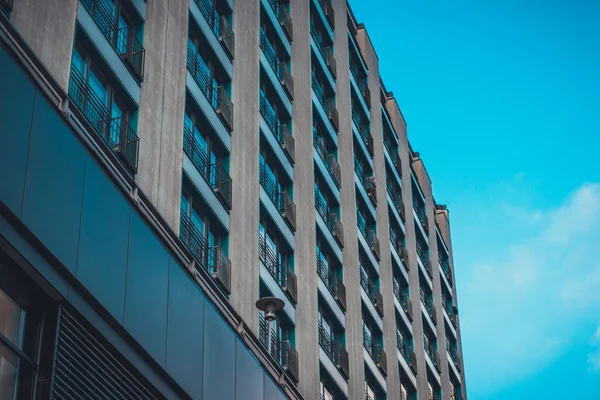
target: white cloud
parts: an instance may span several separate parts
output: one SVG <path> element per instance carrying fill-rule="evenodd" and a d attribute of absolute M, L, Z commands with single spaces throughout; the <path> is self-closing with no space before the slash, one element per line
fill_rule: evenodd
<path fill-rule="evenodd" d="M 477 378 L 469 381 L 469 386 L 477 385 L 486 393 L 507 382 L 526 378 L 550 363 L 563 353 L 583 333 L 577 330 L 592 318 L 598 318 L 597 311 L 600 305 L 600 184 L 592 183 L 583 185 L 566 198 L 562 205 L 546 210 L 521 208 L 516 204 L 499 203 L 500 222 L 488 228 L 502 232 L 504 240 L 498 241 L 501 256 L 486 260 L 485 255 L 476 254 L 476 242 L 462 244 L 462 248 L 455 246 L 455 254 L 470 251 L 476 255 L 467 256 L 466 270 L 458 278 L 461 319 L 467 374 Z M 600 365 L 600 336 L 599 351 L 590 356 L 590 365 Z M 517 176 L 517 184 L 522 184 L 523 176 Z M 593 333 L 587 332 L 587 339 Z"/>

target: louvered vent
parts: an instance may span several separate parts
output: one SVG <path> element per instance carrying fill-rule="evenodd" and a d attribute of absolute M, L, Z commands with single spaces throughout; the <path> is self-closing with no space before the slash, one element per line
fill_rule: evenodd
<path fill-rule="evenodd" d="M 91 326 L 74 312 L 62 307 L 56 358 L 55 380 L 53 398 L 66 400 L 85 399 L 122 399 L 133 400 L 164 399 L 152 385 L 133 367 Z"/>

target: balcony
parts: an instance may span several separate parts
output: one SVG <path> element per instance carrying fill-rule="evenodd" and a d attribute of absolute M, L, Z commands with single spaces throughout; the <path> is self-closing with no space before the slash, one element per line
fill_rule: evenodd
<path fill-rule="evenodd" d="M 196 140 L 188 125 L 184 125 L 184 136 L 183 149 L 190 159 L 200 174 L 210 186 L 219 199 L 228 210 L 231 210 L 231 190 L 232 182 L 230 177 L 223 165 L 222 159 L 218 159 L 215 163 L 210 163 L 207 155 L 202 147 Z"/>
<path fill-rule="evenodd" d="M 109 8 L 102 0 L 81 0 L 82 4 L 88 12 L 102 33 L 130 71 L 139 83 L 143 81 L 145 54 L 145 50 L 135 34 L 135 28 L 130 26 L 119 27 L 115 21 L 114 11 Z M 12 0 L 6 1 L 3 2 L 12 5 Z"/>
<path fill-rule="evenodd" d="M 297 277 L 286 261 L 285 257 L 278 256 L 273 249 L 269 246 L 267 244 L 264 236 L 259 235 L 259 256 L 264 265 L 291 301 L 295 304 L 297 304 Z"/>
<path fill-rule="evenodd" d="M 400 187 L 394 182 L 390 179 L 387 179 L 386 185 L 388 194 L 389 194 L 393 204 L 395 208 L 398 212 L 401 218 L 402 222 L 406 223 L 405 222 L 405 208 L 404 204 L 402 200 L 402 195 Z"/>
<path fill-rule="evenodd" d="M 319 333 L 319 344 L 323 350 L 347 380 L 349 376 L 349 361 L 348 354 L 342 343 L 332 338 L 327 330 L 325 330 L 320 321 L 318 325 Z"/>
<path fill-rule="evenodd" d="M 288 9 L 285 4 L 276 4 L 279 2 L 276 0 L 267 0 L 274 13 L 278 20 L 285 34 L 290 41 L 290 43 L 293 39 L 293 30 L 292 21 Z"/>
<path fill-rule="evenodd" d="M 201 13 L 230 59 L 234 59 L 234 54 L 235 36 L 231 28 L 227 19 L 224 15 L 220 15 L 214 8 L 213 0 L 195 0 L 195 1 L 199 8 Z"/>
<path fill-rule="evenodd" d="M 327 153 L 324 141 L 321 136 L 317 132 L 317 128 L 313 126 L 313 143 L 314 147 L 322 161 L 325 165 L 334 183 L 338 189 L 340 189 L 341 181 L 341 170 L 336 157 L 334 153 Z"/>
<path fill-rule="evenodd" d="M 377 201 L 376 182 L 375 177 L 371 176 L 367 176 L 364 172 L 363 168 L 359 162 L 357 156 L 354 156 L 354 168 L 359 180 L 361 183 L 373 207 L 377 207 Z"/>
<path fill-rule="evenodd" d="M 271 355 L 282 367 L 292 379 L 298 382 L 299 378 L 298 363 L 298 353 L 289 340 L 281 340 L 277 334 L 273 331 L 269 332 L 269 326 L 262 313 L 259 313 L 259 339 L 265 348 L 269 349 L 269 341 L 270 343 L 270 351 Z"/>
<path fill-rule="evenodd" d="M 383 305 L 383 298 L 379 288 L 375 283 L 371 281 L 362 268 L 360 268 L 360 283 L 365 292 L 380 316 L 383 317 L 384 312 Z"/>
<path fill-rule="evenodd" d="M 428 246 L 424 244 L 417 238 L 416 243 L 416 251 L 420 259 L 424 266 L 428 269 L 428 273 L 431 273 L 430 272 L 427 266 L 429 265 L 429 250 Z"/>
<path fill-rule="evenodd" d="M 384 146 L 388 153 L 393 164 L 394 168 L 398 174 L 399 177 L 402 177 L 402 166 L 400 156 L 398 152 L 398 147 L 396 143 L 391 143 L 390 144 L 391 140 L 388 135 L 387 136 L 384 130 Z"/>
<path fill-rule="evenodd" d="M 451 344 L 447 337 L 446 340 L 446 347 L 447 351 L 450 356 L 450 358 L 456 367 L 459 372 L 461 372 L 461 361 L 460 357 L 456 343 Z"/>
<path fill-rule="evenodd" d="M 394 295 L 400 304 L 403 310 L 406 314 L 411 322 L 413 321 L 412 303 L 409 297 L 408 288 L 409 287 L 401 288 L 397 280 L 393 277 L 393 289 Z"/>
<path fill-rule="evenodd" d="M 353 108 L 352 111 L 352 119 L 358 131 L 359 135 L 365 144 L 369 153 L 373 157 L 374 155 L 374 148 L 373 137 L 370 132 L 369 122 L 364 122 L 360 116 L 359 112 Z"/>
<path fill-rule="evenodd" d="M 181 215 L 180 234 L 180 238 L 191 252 L 197 264 L 211 275 L 212 278 L 218 283 L 222 290 L 229 294 L 231 287 L 230 278 L 231 280 L 231 263 L 220 245 L 209 246 L 207 240 L 204 236 L 191 221 L 190 217 L 183 213 Z"/>
<path fill-rule="evenodd" d="M 69 89 L 69 97 L 96 132 L 124 163 L 133 174 L 137 174 L 138 164 L 138 160 L 139 138 L 136 133 L 124 118 L 112 118 L 110 113 L 103 101 L 102 101 L 80 73 L 74 65 L 71 70 Z"/>
<path fill-rule="evenodd" d="M 405 266 L 408 271 L 408 253 L 406 249 L 405 238 L 402 234 L 397 232 L 391 225 L 389 230 L 390 236 L 390 240 L 392 247 L 398 254 L 402 262 Z"/>
<path fill-rule="evenodd" d="M 335 17 L 333 8 L 331 4 L 330 0 L 320 0 L 318 1 L 322 8 L 323 12 L 326 17 L 326 18 L 332 29 L 335 29 Z"/>
<path fill-rule="evenodd" d="M 271 131 L 277 140 L 289 160 L 292 164 L 294 163 L 295 145 L 294 139 L 287 125 L 280 121 L 275 110 L 266 97 L 266 96 L 261 89 L 259 99 L 260 100 L 259 107 L 260 113 Z"/>
<path fill-rule="evenodd" d="M 196 83 L 229 132 L 233 131 L 233 105 L 224 85 L 214 86 L 208 66 L 204 63 L 202 59 L 198 57 L 193 45 L 188 41 L 187 68 Z"/>
<path fill-rule="evenodd" d="M 414 192 L 413 195 L 413 207 L 417 215 L 425 233 L 427 236 L 429 234 L 428 219 L 427 215 L 426 217 L 425 205 L 420 199 L 416 199 Z"/>
<path fill-rule="evenodd" d="M 357 225 L 359 230 L 367 242 L 371 251 L 372 251 L 378 262 L 380 259 L 380 249 L 379 240 L 376 234 L 376 226 L 367 226 L 364 218 L 361 213 L 357 211 Z"/>
<path fill-rule="evenodd" d="M 318 80 L 313 70 L 311 80 L 312 78 L 312 87 L 319 102 L 325 111 L 325 113 L 332 124 L 336 132 L 340 131 L 339 130 L 339 118 L 337 109 L 336 109 L 334 97 L 326 97 L 325 91 L 322 85 Z"/>
<path fill-rule="evenodd" d="M 264 54 L 266 59 L 285 91 L 290 100 L 292 100 L 294 91 L 293 84 L 293 78 L 288 68 L 287 62 L 280 60 L 275 50 L 268 39 L 266 34 L 262 28 L 260 30 L 260 47 Z"/>
<path fill-rule="evenodd" d="M 343 235 L 343 225 L 339 219 L 338 214 L 331 209 L 323 200 L 322 196 L 320 196 L 318 191 L 315 191 L 315 207 L 317 212 L 321 217 L 336 240 L 342 248 L 344 244 Z"/>
<path fill-rule="evenodd" d="M 279 184 L 266 171 L 265 164 L 261 162 L 259 166 L 259 179 L 261 187 L 264 189 L 267 195 L 280 214 L 294 232 L 296 228 L 296 208 L 291 198 L 286 190 L 279 190 Z"/>
<path fill-rule="evenodd" d="M 374 343 L 373 339 L 367 331 L 364 326 L 364 321 L 363 323 L 363 346 L 367 352 L 371 357 L 384 376 L 387 376 L 387 363 L 386 354 L 383 348 L 383 344 L 378 344 Z"/>
<path fill-rule="evenodd" d="M 13 0 L 0 0 L 0 10 L 3 10 L 6 14 L 10 14 L 12 12 L 13 8 Z"/>
<path fill-rule="evenodd" d="M 416 356 L 413 349 L 412 339 L 406 341 L 401 332 L 397 331 L 397 347 L 400 353 L 413 371 L 416 375 Z"/>
<path fill-rule="evenodd" d="M 438 260 L 440 267 L 448 281 L 451 287 L 453 285 L 452 276 L 452 272 L 450 268 L 449 262 L 447 258 L 438 258 Z"/>
<path fill-rule="evenodd" d="M 424 334 L 424 345 L 425 351 L 434 366 L 438 372 L 439 373 L 441 372 L 440 365 L 439 356 L 437 351 L 436 344 L 428 338 L 426 334 Z"/>
<path fill-rule="evenodd" d="M 326 265 L 319 255 L 317 255 L 317 271 L 319 276 L 334 298 L 338 303 L 344 312 L 346 309 L 346 289 L 342 281 L 337 274 L 333 273 Z"/>
<path fill-rule="evenodd" d="M 437 314 L 435 306 L 433 303 L 433 298 L 431 293 L 425 293 L 425 291 L 422 286 L 420 289 L 420 298 L 429 316 L 435 325 L 437 325 Z"/>
<path fill-rule="evenodd" d="M 361 77 L 358 71 L 359 66 L 355 64 L 357 63 L 351 61 L 349 67 L 350 71 L 356 82 L 360 92 L 369 110 L 371 107 L 371 100 L 370 91 L 368 87 L 368 81 L 367 76 Z"/>
<path fill-rule="evenodd" d="M 320 54 L 328 68 L 334 80 L 336 79 L 336 61 L 333 49 L 333 45 L 328 46 L 324 43 L 316 29 L 314 25 L 311 24 L 310 31 L 311 35 Z"/>

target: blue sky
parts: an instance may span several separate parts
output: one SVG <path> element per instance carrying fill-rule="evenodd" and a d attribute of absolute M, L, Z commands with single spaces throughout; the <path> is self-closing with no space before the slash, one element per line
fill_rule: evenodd
<path fill-rule="evenodd" d="M 408 122 L 408 134 L 414 149 L 421 153 L 434 184 L 435 199 L 450 208 L 468 395 L 470 399 L 600 399 L 600 2 L 596 0 L 477 0 L 349 0 L 359 22 L 364 22 L 379 57 L 381 74 L 388 89 L 393 91 Z"/>

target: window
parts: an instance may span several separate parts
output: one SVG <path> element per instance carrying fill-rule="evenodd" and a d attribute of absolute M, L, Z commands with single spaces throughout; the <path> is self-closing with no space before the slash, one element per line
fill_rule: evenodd
<path fill-rule="evenodd" d="M 0 308 L 0 400 L 31 399 L 34 393 L 41 398 L 49 398 L 49 385 L 46 377 L 50 376 L 56 327 L 56 306 L 41 293 L 28 278 L 20 275 L 5 254 L 0 254 Z"/>
<path fill-rule="evenodd" d="M 322 400 L 333 400 L 334 398 L 333 394 L 329 390 L 321 380 L 320 382 L 320 395 Z"/>

